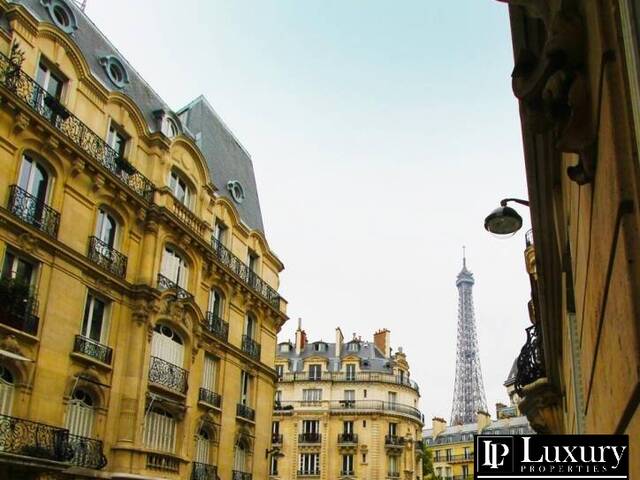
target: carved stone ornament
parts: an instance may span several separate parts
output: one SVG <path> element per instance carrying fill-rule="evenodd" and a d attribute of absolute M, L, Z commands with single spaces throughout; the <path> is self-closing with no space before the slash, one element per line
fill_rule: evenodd
<path fill-rule="evenodd" d="M 519 408 L 527 417 L 532 427 L 537 433 L 544 434 L 561 431 L 562 425 L 561 397 L 556 388 L 550 383 L 546 377 L 542 377 L 522 389 L 523 398 L 519 404 Z"/>
<path fill-rule="evenodd" d="M 86 162 L 81 158 L 77 156 L 76 156 L 72 158 L 72 165 L 70 173 L 72 177 L 76 177 L 78 174 L 83 172 L 85 168 Z"/>
<path fill-rule="evenodd" d="M 29 232 L 25 232 L 19 235 L 18 240 L 19 248 L 25 252 L 31 254 L 35 253 L 37 249 L 38 245 L 38 239 Z"/>
<path fill-rule="evenodd" d="M 0 349 L 24 356 L 21 350 L 18 342 L 14 334 L 10 334 L 3 338 L 0 342 Z"/>
<path fill-rule="evenodd" d="M 30 120 L 28 116 L 23 112 L 18 112 L 15 117 L 15 121 L 13 127 L 14 133 L 18 133 L 28 128 L 30 124 Z"/>

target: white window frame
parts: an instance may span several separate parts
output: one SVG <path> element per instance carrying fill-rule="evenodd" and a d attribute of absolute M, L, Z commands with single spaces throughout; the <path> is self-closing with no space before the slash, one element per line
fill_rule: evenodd
<path fill-rule="evenodd" d="M 217 392 L 217 381 L 218 363 L 218 359 L 214 356 L 205 352 L 203 366 L 203 371 L 202 388 L 203 388 L 211 392 Z"/>
<path fill-rule="evenodd" d="M 189 184 L 185 179 L 184 176 L 174 169 L 169 172 L 168 185 L 169 189 L 174 198 L 189 209 L 191 209 L 194 195 Z M 184 197 L 180 199 L 178 188 L 182 188 L 184 192 Z"/>
<path fill-rule="evenodd" d="M 175 453 L 177 426 L 177 422 L 174 416 L 168 412 L 162 409 L 152 409 L 146 413 L 144 421 L 144 445 L 154 450 Z"/>
<path fill-rule="evenodd" d="M 81 326 L 81 330 L 80 334 L 85 338 L 101 344 L 105 343 L 110 306 L 110 302 L 90 291 L 87 294 L 85 302 L 85 307 L 83 313 L 83 320 Z M 94 310 L 97 301 L 103 304 L 103 310 L 102 317 L 100 320 L 100 332 L 99 339 L 95 339 L 90 336 L 94 321 Z M 85 325 L 84 321 L 85 317 L 87 320 Z"/>
<path fill-rule="evenodd" d="M 166 244 L 163 253 L 161 269 L 161 274 L 180 287 L 186 289 L 188 281 L 189 271 L 188 265 L 182 254 L 172 247 Z"/>

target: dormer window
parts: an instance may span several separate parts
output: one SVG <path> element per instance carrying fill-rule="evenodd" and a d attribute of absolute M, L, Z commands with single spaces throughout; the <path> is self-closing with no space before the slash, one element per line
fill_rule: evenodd
<path fill-rule="evenodd" d="M 100 63 L 103 67 L 109 79 L 117 88 L 122 89 L 129 83 L 128 75 L 122 63 L 117 57 L 110 55 L 100 59 Z"/>
<path fill-rule="evenodd" d="M 358 342 L 354 341 L 353 342 L 349 342 L 347 345 L 347 351 L 352 352 L 358 352 L 360 348 L 360 346 Z"/>
<path fill-rule="evenodd" d="M 322 342 L 319 342 L 314 344 L 314 350 L 317 352 L 323 352 L 327 351 L 327 344 Z"/>
<path fill-rule="evenodd" d="M 164 135 L 169 139 L 173 138 L 179 134 L 179 130 L 177 125 L 175 121 L 169 117 L 165 115 L 162 122 L 161 130 Z"/>
<path fill-rule="evenodd" d="M 174 197 L 179 201 L 186 206 L 190 208 L 191 204 L 191 192 L 185 180 L 181 177 L 179 173 L 174 170 L 171 170 L 169 178 L 169 188 Z"/>
<path fill-rule="evenodd" d="M 290 352 L 291 350 L 291 345 L 288 343 L 284 343 L 280 345 L 280 352 Z"/>
<path fill-rule="evenodd" d="M 47 10 L 51 19 L 56 26 L 65 32 L 71 34 L 78 28 L 76 19 L 73 12 L 65 2 L 61 0 L 41 0 L 42 4 Z"/>

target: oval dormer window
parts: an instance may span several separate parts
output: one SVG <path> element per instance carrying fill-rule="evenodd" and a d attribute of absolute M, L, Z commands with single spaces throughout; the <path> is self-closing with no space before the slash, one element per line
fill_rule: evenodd
<path fill-rule="evenodd" d="M 241 184 L 236 180 L 227 182 L 227 188 L 235 202 L 241 204 L 245 197 L 244 191 Z"/>
<path fill-rule="evenodd" d="M 71 34 L 77 29 L 77 24 L 75 16 L 70 7 L 62 0 L 41 0 L 41 4 L 46 8 L 51 19 L 56 26 L 65 32 Z"/>
<path fill-rule="evenodd" d="M 106 56 L 101 59 L 100 62 L 108 76 L 110 80 L 116 87 L 120 88 L 124 88 L 129 82 L 128 76 L 126 70 L 123 65 L 121 61 L 116 57 L 112 56 Z"/>

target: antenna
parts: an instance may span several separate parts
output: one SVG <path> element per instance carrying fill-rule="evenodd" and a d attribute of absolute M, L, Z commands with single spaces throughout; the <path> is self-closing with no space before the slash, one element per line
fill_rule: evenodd
<path fill-rule="evenodd" d="M 463 267 L 466 268 L 466 246 L 463 245 L 462 250 L 463 248 Z"/>

